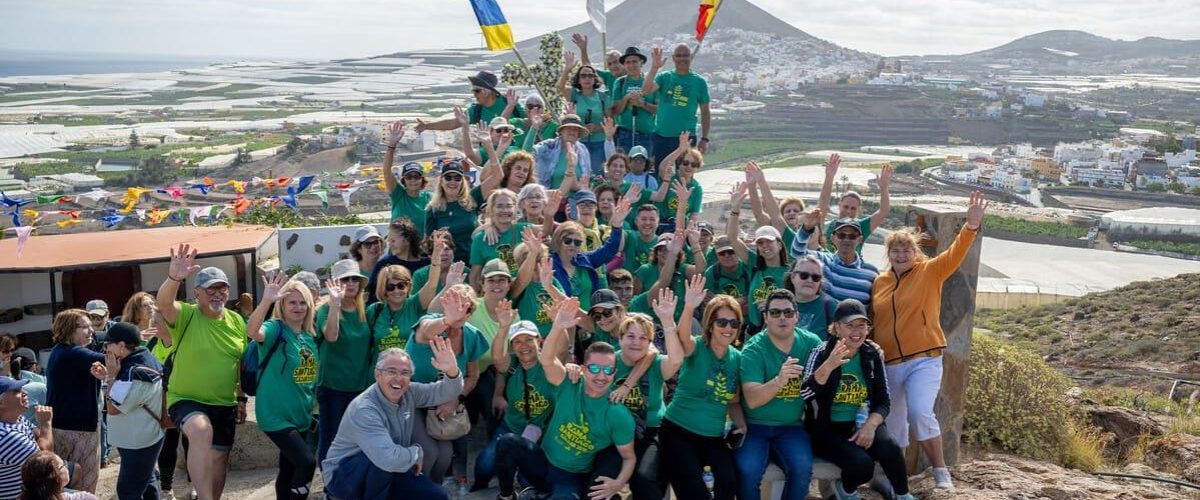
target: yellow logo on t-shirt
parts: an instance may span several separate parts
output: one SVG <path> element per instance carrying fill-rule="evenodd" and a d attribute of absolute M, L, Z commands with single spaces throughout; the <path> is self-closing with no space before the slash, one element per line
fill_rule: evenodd
<path fill-rule="evenodd" d="M 549 310 L 553 305 L 553 301 L 548 293 L 543 292 L 536 295 L 537 309 L 535 316 L 535 322 L 542 324 L 550 323 L 552 321 L 550 317 Z"/>
<path fill-rule="evenodd" d="M 539 392 L 534 385 L 528 385 L 528 395 L 523 395 L 522 399 L 517 400 L 515 406 L 516 410 L 523 415 L 526 413 L 526 402 L 528 402 L 528 413 L 531 418 L 535 418 L 543 414 L 550 406 L 550 401 Z"/>
<path fill-rule="evenodd" d="M 734 284 L 726 284 L 722 289 L 722 293 L 730 296 L 734 298 L 741 298 L 741 294 L 736 285 Z"/>
<path fill-rule="evenodd" d="M 682 107 L 688 106 L 689 98 L 684 89 L 683 85 L 679 84 L 675 84 L 667 93 L 669 99 L 673 101 L 675 106 Z"/>
<path fill-rule="evenodd" d="M 803 376 L 789 380 L 777 393 L 775 399 L 786 401 L 794 400 L 800 397 Z"/>
<path fill-rule="evenodd" d="M 855 374 L 847 373 L 842 372 L 838 388 L 833 402 L 859 406 L 863 404 L 867 401 L 867 388 Z"/>
<path fill-rule="evenodd" d="M 299 352 L 300 358 L 300 363 L 293 371 L 293 377 L 296 384 L 301 385 L 311 384 L 315 381 L 317 369 L 317 364 L 312 352 L 306 347 L 302 347 Z"/>
<path fill-rule="evenodd" d="M 669 209 L 669 213 L 674 214 L 678 207 L 680 202 L 678 197 L 672 195 L 667 204 Z"/>
<path fill-rule="evenodd" d="M 511 272 L 515 272 L 518 268 L 518 264 L 513 255 L 513 246 L 508 244 L 501 244 L 496 247 L 497 257 L 498 258 L 507 264 Z"/>
<path fill-rule="evenodd" d="M 378 340 L 378 350 L 381 352 L 389 348 L 393 348 L 404 349 L 408 339 L 400 336 L 400 327 L 392 326 L 389 330 L 389 334 L 386 336 Z"/>
<path fill-rule="evenodd" d="M 647 401 L 645 396 L 642 392 L 640 384 L 633 387 L 623 401 L 623 404 L 632 412 L 639 415 L 645 412 L 647 405 Z M 617 386 L 624 384 L 626 380 L 622 379 L 617 382 Z"/>
<path fill-rule="evenodd" d="M 734 398 L 736 391 L 729 385 L 727 375 L 722 371 L 718 371 L 705 382 L 710 389 L 715 401 L 723 405 L 726 404 Z"/>
<path fill-rule="evenodd" d="M 584 415 L 580 413 L 578 422 L 570 422 L 560 425 L 558 439 L 565 449 L 579 455 L 590 453 L 595 450 L 595 445 L 591 441 L 589 436 L 590 428 L 588 422 L 584 419 Z"/>
<path fill-rule="evenodd" d="M 768 276 L 763 276 L 761 286 L 753 291 L 753 298 L 756 303 L 764 301 L 769 297 L 772 292 L 779 288 L 775 286 L 775 278 Z"/>

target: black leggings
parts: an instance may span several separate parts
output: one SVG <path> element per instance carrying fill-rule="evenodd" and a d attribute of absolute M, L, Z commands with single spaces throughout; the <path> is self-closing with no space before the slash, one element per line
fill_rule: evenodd
<path fill-rule="evenodd" d="M 828 429 L 822 429 L 810 433 L 814 454 L 840 467 L 843 487 L 846 491 L 852 491 L 872 479 L 877 461 L 890 481 L 896 495 L 902 495 L 909 492 L 906 468 L 901 450 L 884 425 L 878 427 L 871 447 L 865 449 L 848 440 L 855 433 L 854 422 L 833 422 Z"/>
<path fill-rule="evenodd" d="M 265 432 L 268 437 L 279 449 L 279 468 L 275 483 L 276 499 L 307 500 L 309 492 L 309 485 L 314 475 L 317 466 L 315 453 L 308 445 L 306 433 L 301 432 L 294 428 L 288 428 L 284 430 Z"/>
<path fill-rule="evenodd" d="M 659 439 L 662 450 L 670 450 L 671 458 L 662 461 L 662 469 L 675 494 L 676 498 L 685 499 L 708 498 L 708 492 L 702 477 L 704 466 L 708 465 L 714 476 L 714 487 L 713 498 L 720 500 L 731 500 L 735 498 L 737 488 L 736 469 L 732 452 L 725 444 L 721 437 L 711 437 L 695 434 L 672 422 L 668 419 L 663 419 Z"/>
<path fill-rule="evenodd" d="M 173 481 L 178 459 L 178 448 L 182 440 L 185 457 L 189 447 L 187 437 L 182 435 L 178 428 L 173 428 L 165 430 L 164 442 L 157 461 L 158 466 L 160 489 L 164 491 L 168 491 L 173 489 Z M 190 474 L 188 478 L 190 482 Z"/>
<path fill-rule="evenodd" d="M 638 439 L 635 443 L 635 451 L 637 458 L 635 471 L 629 482 L 629 486 L 632 493 L 633 500 L 659 500 L 663 498 L 665 488 L 660 470 L 660 464 L 659 455 L 660 451 L 659 438 L 659 428 L 647 428 L 642 439 Z"/>

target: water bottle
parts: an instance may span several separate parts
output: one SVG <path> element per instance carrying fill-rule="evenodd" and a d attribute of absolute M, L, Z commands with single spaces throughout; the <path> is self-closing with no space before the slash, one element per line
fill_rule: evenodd
<path fill-rule="evenodd" d="M 715 483 L 715 479 L 710 466 L 705 466 L 703 470 L 702 478 L 705 485 L 709 493 L 709 497 L 711 498 L 714 491 Z"/>
<path fill-rule="evenodd" d="M 856 414 L 855 421 L 855 429 L 857 430 L 862 428 L 866 423 L 869 417 L 869 409 L 865 403 L 860 405 L 860 408 Z"/>

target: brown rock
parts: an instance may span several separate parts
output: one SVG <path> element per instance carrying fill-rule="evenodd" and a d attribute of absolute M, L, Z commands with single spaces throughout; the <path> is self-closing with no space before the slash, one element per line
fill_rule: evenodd
<path fill-rule="evenodd" d="M 1137 441 L 1140 435 L 1147 434 L 1155 437 L 1163 434 L 1163 426 L 1142 412 L 1125 408 L 1098 405 L 1087 408 L 1091 423 L 1097 427 L 1114 435 L 1115 439 L 1114 443 L 1122 450 Z"/>
<path fill-rule="evenodd" d="M 1194 483 L 1200 483 L 1200 437 L 1193 436 L 1188 434 L 1174 434 L 1154 441 L 1147 450 L 1144 461 L 1148 465 L 1157 470 L 1176 475 L 1182 479 Z"/>
<path fill-rule="evenodd" d="M 915 496 L 924 500 L 1028 500 L 1043 499 L 1066 500 L 1124 500 L 1200 498 L 1196 491 L 1155 482 L 1100 477 L 1084 472 L 1008 455 L 988 454 L 951 468 L 956 490 L 946 491 L 934 489 L 931 470 L 910 478 L 910 488 Z"/>

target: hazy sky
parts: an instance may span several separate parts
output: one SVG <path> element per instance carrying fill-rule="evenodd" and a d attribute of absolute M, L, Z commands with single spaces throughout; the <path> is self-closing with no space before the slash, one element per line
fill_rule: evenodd
<path fill-rule="evenodd" d="M 0 0 L 0 48 L 27 50 L 262 57 L 313 59 L 359 57 L 412 49 L 478 47 L 478 28 L 467 0 Z M 850 48 L 885 55 L 964 53 L 989 48 L 1028 34 L 1051 29 L 1080 29 L 1111 38 L 1132 39 L 1148 36 L 1191 39 L 1200 36 L 1193 16 L 1181 14 L 1195 12 L 1196 0 L 912 0 L 843 0 L 838 2 L 782 0 L 750 0 L 767 11 L 816 36 Z M 583 0 L 499 0 L 518 40 L 587 20 Z M 610 9 L 621 1 L 608 0 Z"/>

